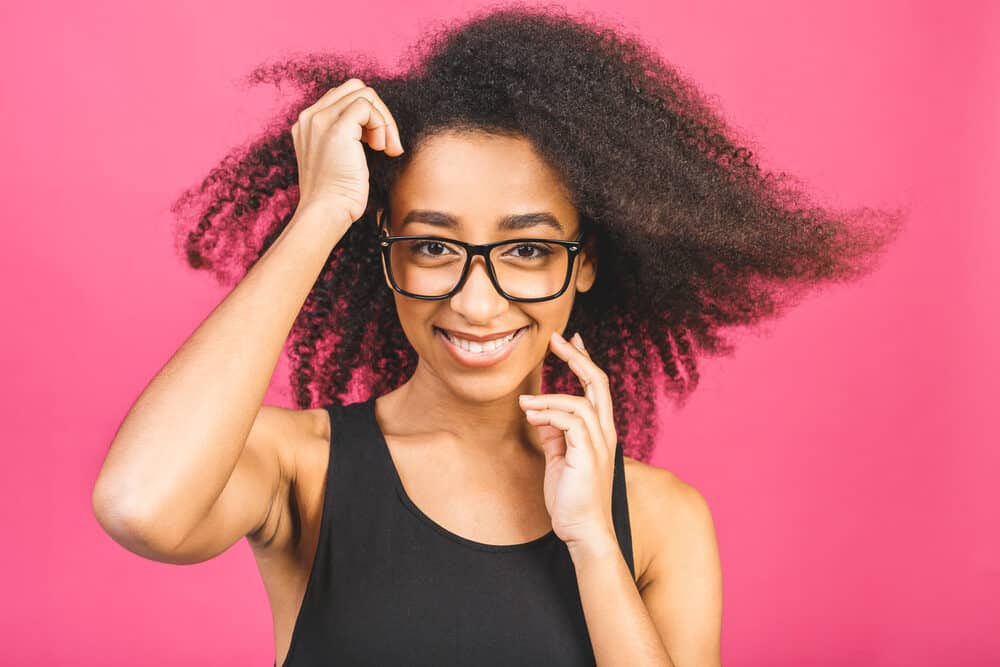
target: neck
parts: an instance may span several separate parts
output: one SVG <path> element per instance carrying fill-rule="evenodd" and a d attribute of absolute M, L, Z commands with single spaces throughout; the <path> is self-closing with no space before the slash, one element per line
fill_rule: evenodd
<path fill-rule="evenodd" d="M 464 393 L 442 381 L 420 361 L 416 370 L 409 380 L 384 398 L 383 402 L 391 430 L 407 435 L 416 435 L 450 443 L 471 457 L 480 460 L 501 463 L 523 460 L 524 456 L 534 457 L 543 455 L 534 426 L 528 423 L 518 401 L 518 394 L 537 394 L 541 392 L 541 365 L 509 393 L 487 393 L 488 382 L 476 383 L 474 392 Z"/>

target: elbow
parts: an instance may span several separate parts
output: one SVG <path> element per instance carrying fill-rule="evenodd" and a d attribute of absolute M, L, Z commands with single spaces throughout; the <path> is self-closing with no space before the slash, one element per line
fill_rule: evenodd
<path fill-rule="evenodd" d="M 91 499 L 91 508 L 94 517 L 105 533 L 127 550 L 149 559 L 162 560 L 168 558 L 175 546 L 174 541 L 164 529 L 164 526 L 144 504 L 141 499 L 137 499 L 109 483 L 99 478 L 93 489 Z"/>

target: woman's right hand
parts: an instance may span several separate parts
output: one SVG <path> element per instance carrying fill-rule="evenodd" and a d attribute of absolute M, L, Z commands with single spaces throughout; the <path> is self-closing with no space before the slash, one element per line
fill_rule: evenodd
<path fill-rule="evenodd" d="M 366 209 L 369 191 L 369 172 L 361 141 L 367 142 L 370 148 L 398 157 L 403 151 L 397 124 L 385 104 L 372 88 L 356 78 L 351 78 L 326 93 L 312 105 L 303 110 L 291 129 L 298 167 L 299 185 L 299 208 L 316 205 L 345 217 L 344 224 L 349 225 L 361 217 Z"/>

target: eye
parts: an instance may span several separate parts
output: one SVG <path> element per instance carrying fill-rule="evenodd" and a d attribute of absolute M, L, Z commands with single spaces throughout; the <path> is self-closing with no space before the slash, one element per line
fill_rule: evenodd
<path fill-rule="evenodd" d="M 429 247 L 441 248 L 445 250 L 450 250 L 447 244 L 437 241 L 416 241 L 410 245 L 411 253 L 434 256 L 441 256 L 446 253 L 434 252 L 423 252 L 423 250 Z"/>
<path fill-rule="evenodd" d="M 552 250 L 548 246 L 543 244 L 524 243 L 514 246 L 507 254 L 513 253 L 514 259 L 538 259 L 552 254 Z"/>

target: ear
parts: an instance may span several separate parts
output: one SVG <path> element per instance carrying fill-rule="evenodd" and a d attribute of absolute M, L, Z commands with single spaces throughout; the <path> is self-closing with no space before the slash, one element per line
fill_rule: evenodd
<path fill-rule="evenodd" d="M 596 279 L 598 263 L 597 240 L 596 234 L 591 232 L 586 238 L 578 260 L 579 264 L 575 284 L 577 292 L 586 292 L 590 290 Z"/>

